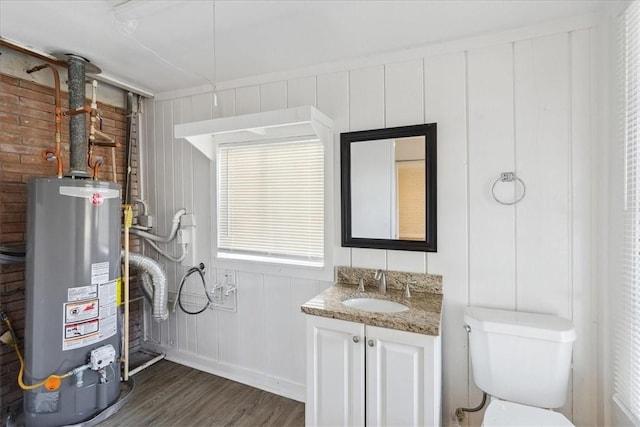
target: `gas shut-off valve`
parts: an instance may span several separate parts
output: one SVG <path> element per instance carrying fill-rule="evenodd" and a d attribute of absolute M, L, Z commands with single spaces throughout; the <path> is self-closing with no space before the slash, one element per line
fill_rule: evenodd
<path fill-rule="evenodd" d="M 91 351 L 90 356 L 90 370 L 98 371 L 104 368 L 114 362 L 116 354 L 114 347 L 111 345 L 106 345 L 95 349 Z"/>
<path fill-rule="evenodd" d="M 89 362 L 86 364 L 78 367 L 69 372 L 70 375 L 74 375 L 76 378 L 76 385 L 78 388 L 84 386 L 83 376 L 85 370 L 89 369 L 98 372 L 100 375 L 100 383 L 107 383 L 107 377 L 105 368 L 115 362 L 116 352 L 113 346 L 111 344 L 92 349 L 89 355 Z"/>

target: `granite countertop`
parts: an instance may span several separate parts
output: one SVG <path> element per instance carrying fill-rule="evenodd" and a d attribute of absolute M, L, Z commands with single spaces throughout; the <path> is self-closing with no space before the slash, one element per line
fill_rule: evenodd
<path fill-rule="evenodd" d="M 442 299 L 443 295 L 438 293 L 424 292 L 412 292 L 411 298 L 404 298 L 402 290 L 388 289 L 386 294 L 379 292 L 376 287 L 366 286 L 364 292 L 358 292 L 357 285 L 337 283 L 305 303 L 301 307 L 302 312 L 307 314 L 361 323 L 369 325 L 429 335 L 440 335 L 440 330 Z M 409 307 L 408 311 L 392 313 L 369 312 L 352 308 L 342 304 L 342 301 L 352 298 L 361 298 L 368 297 L 396 301 Z"/>

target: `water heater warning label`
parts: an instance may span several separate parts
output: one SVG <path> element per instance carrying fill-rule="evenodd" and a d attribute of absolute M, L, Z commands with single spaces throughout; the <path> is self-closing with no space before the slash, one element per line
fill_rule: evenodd
<path fill-rule="evenodd" d="M 65 328 L 65 339 L 76 338 L 94 334 L 98 332 L 99 328 L 99 323 L 97 319 L 92 321 L 76 324 L 68 325 Z"/>
<path fill-rule="evenodd" d="M 64 321 L 63 328 L 64 332 L 62 346 L 63 351 L 79 348 L 97 343 L 116 334 L 117 328 L 117 310 L 116 301 L 117 281 L 113 280 L 95 285 L 71 288 L 67 290 L 68 300 L 64 305 Z M 94 278 L 92 273 L 92 282 Z"/>
<path fill-rule="evenodd" d="M 65 324 L 96 318 L 98 317 L 99 313 L 98 298 L 93 300 L 70 303 L 65 303 Z"/>
<path fill-rule="evenodd" d="M 103 283 L 108 281 L 109 273 L 109 262 L 103 262 L 99 263 L 95 263 L 91 264 L 91 284 Z"/>

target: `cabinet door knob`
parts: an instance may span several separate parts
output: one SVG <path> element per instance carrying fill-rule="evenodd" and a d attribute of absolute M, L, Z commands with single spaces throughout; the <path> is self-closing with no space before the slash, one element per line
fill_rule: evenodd
<path fill-rule="evenodd" d="M 360 340 L 361 339 L 357 336 L 353 336 L 352 340 L 353 340 L 354 343 L 358 343 Z"/>
<path fill-rule="evenodd" d="M 372 347 L 374 346 L 374 342 L 373 340 L 369 340 L 368 343 L 369 346 Z"/>

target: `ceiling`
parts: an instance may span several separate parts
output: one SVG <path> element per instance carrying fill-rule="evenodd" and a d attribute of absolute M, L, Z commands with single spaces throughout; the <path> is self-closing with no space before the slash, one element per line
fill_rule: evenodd
<path fill-rule="evenodd" d="M 499 1 L 477 0 L 350 1 L 328 0 L 131 0 L 0 0 L 0 37 L 45 53 L 73 53 L 85 57 L 102 69 L 104 78 L 122 82 L 152 94 L 183 89 L 344 60 L 358 58 L 580 15 L 596 13 L 619 2 L 588 0 L 505 0 Z"/>

